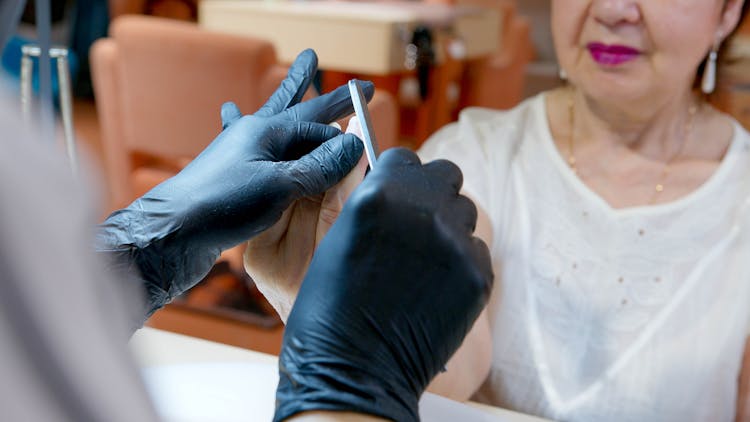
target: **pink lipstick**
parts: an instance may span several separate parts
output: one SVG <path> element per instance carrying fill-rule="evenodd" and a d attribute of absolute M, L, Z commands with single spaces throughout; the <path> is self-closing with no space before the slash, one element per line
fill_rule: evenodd
<path fill-rule="evenodd" d="M 605 66 L 616 66 L 630 61 L 641 55 L 640 51 L 631 47 L 620 45 L 610 45 L 594 42 L 596 43 L 589 43 L 587 47 L 593 59 L 598 63 Z"/>

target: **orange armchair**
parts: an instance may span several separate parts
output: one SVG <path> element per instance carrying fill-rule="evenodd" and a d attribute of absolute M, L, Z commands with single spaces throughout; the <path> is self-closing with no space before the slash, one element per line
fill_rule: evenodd
<path fill-rule="evenodd" d="M 114 19 L 120 16 L 130 14 L 142 14 L 188 21 L 195 21 L 197 16 L 197 0 L 108 0 L 110 19 Z"/>
<path fill-rule="evenodd" d="M 201 151 L 222 130 L 219 112 L 222 103 L 231 99 L 246 113 L 258 109 L 285 77 L 287 69 L 277 64 L 274 49 L 268 42 L 203 31 L 193 24 L 145 16 L 126 16 L 115 20 L 110 29 L 110 38 L 100 39 L 93 45 L 91 53 L 92 74 L 101 126 L 104 157 L 110 203 L 113 209 L 124 206 L 162 180 L 172 175 Z"/>
<path fill-rule="evenodd" d="M 220 107 L 223 102 L 232 100 L 245 112 L 254 112 L 267 100 L 286 75 L 287 67 L 278 64 L 273 46 L 268 41 L 206 31 L 191 23 L 145 16 L 135 15 L 117 18 L 110 27 L 110 37 L 98 40 L 91 49 L 92 77 L 96 95 L 96 103 L 102 131 L 102 145 L 109 198 L 110 209 L 121 208 L 179 170 L 202 150 L 221 131 Z M 396 143 L 398 119 L 395 101 L 388 93 L 376 90 L 370 109 L 378 139 L 385 147 Z M 314 96 L 315 92 L 308 92 L 307 97 Z"/>

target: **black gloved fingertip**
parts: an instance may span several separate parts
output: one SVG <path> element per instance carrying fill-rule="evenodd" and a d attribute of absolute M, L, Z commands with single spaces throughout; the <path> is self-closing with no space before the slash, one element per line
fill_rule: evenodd
<path fill-rule="evenodd" d="M 358 83 L 363 92 L 364 95 L 368 102 L 372 99 L 373 95 L 374 95 L 375 87 L 374 83 L 370 81 L 358 80 L 357 81 Z"/>
<path fill-rule="evenodd" d="M 401 147 L 396 147 L 394 148 L 390 148 L 382 152 L 379 157 L 379 162 L 384 166 L 393 166 L 398 167 L 404 165 L 421 165 L 421 161 L 418 155 L 414 152 L 408 149 Z"/>
<path fill-rule="evenodd" d="M 321 129 L 323 130 L 322 137 L 325 139 L 331 139 L 336 137 L 337 136 L 342 135 L 341 129 L 331 125 L 326 125 L 318 124 L 322 126 Z M 313 127 L 319 125 L 317 124 L 312 123 Z"/>
<path fill-rule="evenodd" d="M 341 141 L 345 151 L 347 160 L 354 166 L 358 162 L 362 155 L 364 151 L 364 145 L 362 141 L 354 135 L 349 133 L 347 133 L 342 135 Z"/>
<path fill-rule="evenodd" d="M 294 71 L 299 70 L 300 67 L 304 69 L 306 73 L 310 72 L 314 73 L 309 75 L 310 77 L 314 76 L 313 74 L 317 72 L 318 60 L 317 55 L 313 49 L 308 48 L 299 53 L 296 58 L 289 70 L 290 73 Z"/>
<path fill-rule="evenodd" d="M 299 53 L 298 57 L 302 57 L 317 61 L 317 55 L 315 51 L 311 48 L 307 48 L 303 50 L 303 51 Z"/>
<path fill-rule="evenodd" d="M 222 104 L 220 113 L 221 117 L 222 125 L 222 129 L 224 129 L 242 116 L 241 112 L 236 104 L 231 101 L 229 101 Z"/>
<path fill-rule="evenodd" d="M 239 109 L 237 105 L 232 101 L 228 101 L 224 103 L 223 103 L 221 107 L 221 111 L 222 115 L 226 113 L 239 112 Z"/>

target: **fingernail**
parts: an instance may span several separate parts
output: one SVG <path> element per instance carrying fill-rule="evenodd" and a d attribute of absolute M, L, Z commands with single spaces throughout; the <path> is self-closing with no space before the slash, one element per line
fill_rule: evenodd
<path fill-rule="evenodd" d="M 353 116 L 349 119 L 346 131 L 346 133 L 355 134 L 353 135 L 360 137 L 361 139 L 363 135 L 359 119 L 355 114 L 354 116 Z"/>

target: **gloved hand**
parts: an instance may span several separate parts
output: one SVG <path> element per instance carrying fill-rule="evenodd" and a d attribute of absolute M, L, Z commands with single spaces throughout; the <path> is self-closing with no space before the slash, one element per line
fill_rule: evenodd
<path fill-rule="evenodd" d="M 469 199 L 458 194 L 463 180 L 460 170 L 450 162 L 442 160 L 421 165 L 416 155 L 404 149 L 391 149 L 382 154 L 377 165 L 354 192 L 315 253 L 287 323 L 279 363 L 279 381 L 275 420 L 279 421 L 301 412 L 313 410 L 350 411 L 375 415 L 401 422 L 418 420 L 418 400 L 432 378 L 437 374 L 460 345 L 487 301 L 493 280 L 489 251 L 485 244 L 473 235 L 477 217 L 476 209 Z"/>
<path fill-rule="evenodd" d="M 234 103 L 222 106 L 222 118 L 225 128 L 200 155 L 179 173 L 156 187 L 124 209 L 114 212 L 98 229 L 96 250 L 116 255 L 113 267 L 139 270 L 148 293 L 148 303 L 144 318 L 176 296 L 191 287 L 206 275 L 222 251 L 243 242 L 273 225 L 292 202 L 299 198 L 322 193 L 342 179 L 357 163 L 363 151 L 362 143 L 352 135 L 345 135 L 327 124 L 352 112 L 352 103 L 346 86 L 312 100 L 297 104 L 306 91 L 317 69 L 317 58 L 312 50 L 306 50 L 298 56 L 280 87 L 256 114 L 242 117 Z M 370 98 L 373 93 L 373 84 L 363 84 Z"/>

